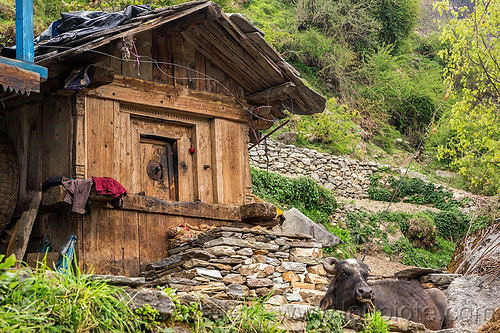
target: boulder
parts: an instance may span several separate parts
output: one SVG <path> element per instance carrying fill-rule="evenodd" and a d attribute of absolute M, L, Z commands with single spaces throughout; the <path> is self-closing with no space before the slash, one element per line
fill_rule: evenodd
<path fill-rule="evenodd" d="M 455 322 L 457 327 L 472 328 L 477 328 L 487 322 L 491 317 L 495 309 L 500 306 L 500 280 L 495 280 L 489 284 L 486 283 L 485 277 L 469 275 L 457 278 L 451 283 L 446 291 L 450 310 L 455 317 Z"/>
<path fill-rule="evenodd" d="M 133 310 L 144 307 L 147 303 L 152 308 L 157 310 L 161 315 L 165 317 L 169 317 L 175 311 L 175 306 L 173 302 L 169 296 L 165 292 L 155 289 L 140 288 L 138 289 L 130 289 L 126 290 L 127 293 L 131 301 L 127 303 L 130 309 Z"/>
<path fill-rule="evenodd" d="M 336 246 L 341 242 L 341 239 L 327 231 L 325 227 L 320 224 L 316 223 L 307 217 L 301 212 L 297 208 L 293 208 L 289 210 L 284 212 L 282 216 L 286 219 L 281 226 L 274 227 L 279 231 L 285 233 L 296 233 L 307 234 L 312 236 L 325 247 Z"/>

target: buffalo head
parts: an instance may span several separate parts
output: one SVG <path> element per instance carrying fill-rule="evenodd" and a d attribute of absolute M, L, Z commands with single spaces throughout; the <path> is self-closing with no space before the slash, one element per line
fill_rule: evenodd
<path fill-rule="evenodd" d="M 367 265 L 355 259 L 348 259 L 339 261 L 335 258 L 328 258 L 324 260 L 323 265 L 327 272 L 334 275 L 328 286 L 326 294 L 320 303 L 320 307 L 324 309 L 335 309 L 354 312 L 355 314 L 362 315 L 369 311 L 369 306 L 374 298 L 374 292 L 367 283 L 367 277 L 370 271 Z"/>

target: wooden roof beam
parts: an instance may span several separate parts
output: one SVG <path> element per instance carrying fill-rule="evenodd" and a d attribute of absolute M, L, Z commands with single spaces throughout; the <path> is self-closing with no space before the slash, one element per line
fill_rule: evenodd
<path fill-rule="evenodd" d="M 296 89 L 296 85 L 292 82 L 288 82 L 281 84 L 256 93 L 245 96 L 246 101 L 251 104 L 269 104 L 270 102 L 279 100 L 280 101 L 288 98 Z"/>

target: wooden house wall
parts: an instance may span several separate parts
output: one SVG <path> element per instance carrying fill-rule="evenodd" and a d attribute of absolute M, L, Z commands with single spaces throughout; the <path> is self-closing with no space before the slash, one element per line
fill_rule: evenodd
<path fill-rule="evenodd" d="M 248 133 L 247 117 L 232 97 L 243 98 L 243 89 L 178 35 L 170 36 L 155 31 L 143 33 L 135 38 L 135 47 L 142 60 L 155 59 L 160 62 L 174 63 L 196 70 L 190 71 L 183 67 L 166 64 L 143 63 L 139 65 L 122 60 L 122 41 L 116 43 L 108 49 L 116 58 L 109 57 L 100 63 L 112 67 L 118 75 L 144 80 L 159 85 L 164 94 L 176 94 L 183 89 L 205 92 L 204 99 L 190 101 L 188 96 L 181 108 L 175 100 L 168 104 L 169 96 L 158 101 L 156 88 L 150 85 L 129 87 L 117 85 L 106 86 L 69 96 L 52 95 L 39 104 L 24 105 L 5 114 L 0 125 L 13 141 L 19 158 L 21 179 L 20 197 L 28 199 L 33 191 L 39 190 L 43 181 L 54 176 L 69 176 L 80 178 L 95 176 L 112 176 L 126 187 L 129 193 L 151 195 L 162 199 L 162 192 L 150 184 L 145 176 L 148 159 L 141 147 L 141 134 L 177 139 L 179 161 L 184 163 L 179 168 L 178 201 L 200 201 L 210 204 L 240 206 L 250 201 L 251 187 L 247 149 Z M 178 224 L 228 225 L 232 223 L 230 219 L 182 216 L 148 212 L 144 209 L 118 210 L 103 206 L 94 206 L 89 216 L 84 217 L 59 208 L 42 208 L 35 224 L 28 252 L 37 252 L 41 237 L 49 236 L 55 251 L 59 250 L 71 234 L 76 234 L 78 259 L 83 269 L 92 269 L 97 273 L 107 273 L 137 276 L 146 264 L 167 257 L 167 229 Z M 222 104 L 220 96 L 228 96 L 229 104 Z M 188 151 L 192 145 L 196 151 L 192 156 Z M 198 108 L 195 113 L 184 111 Z M 206 77 L 213 77 L 218 83 Z"/>
<path fill-rule="evenodd" d="M 30 200 L 33 192 L 40 190 L 42 182 L 48 178 L 72 174 L 73 132 L 72 99 L 68 96 L 60 96 L 54 95 L 47 98 L 43 103 L 25 104 L 2 113 L 0 123 L 0 129 L 7 134 L 13 143 L 16 151 L 19 164 L 20 178 L 19 202 Z"/>

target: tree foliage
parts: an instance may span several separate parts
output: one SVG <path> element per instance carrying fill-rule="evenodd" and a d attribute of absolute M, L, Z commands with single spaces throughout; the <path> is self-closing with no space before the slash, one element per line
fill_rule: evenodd
<path fill-rule="evenodd" d="M 469 179 L 471 189 L 488 194 L 500 193 L 500 113 L 499 109 L 500 83 L 500 0 L 477 1 L 472 12 L 465 6 L 454 10 L 446 0 L 438 4 L 439 11 L 451 16 L 449 23 L 443 28 L 442 39 L 450 47 L 440 53 L 447 63 L 446 80 L 450 93 L 461 97 L 439 124 L 437 137 L 433 142 L 437 148 L 437 156 Z"/>

